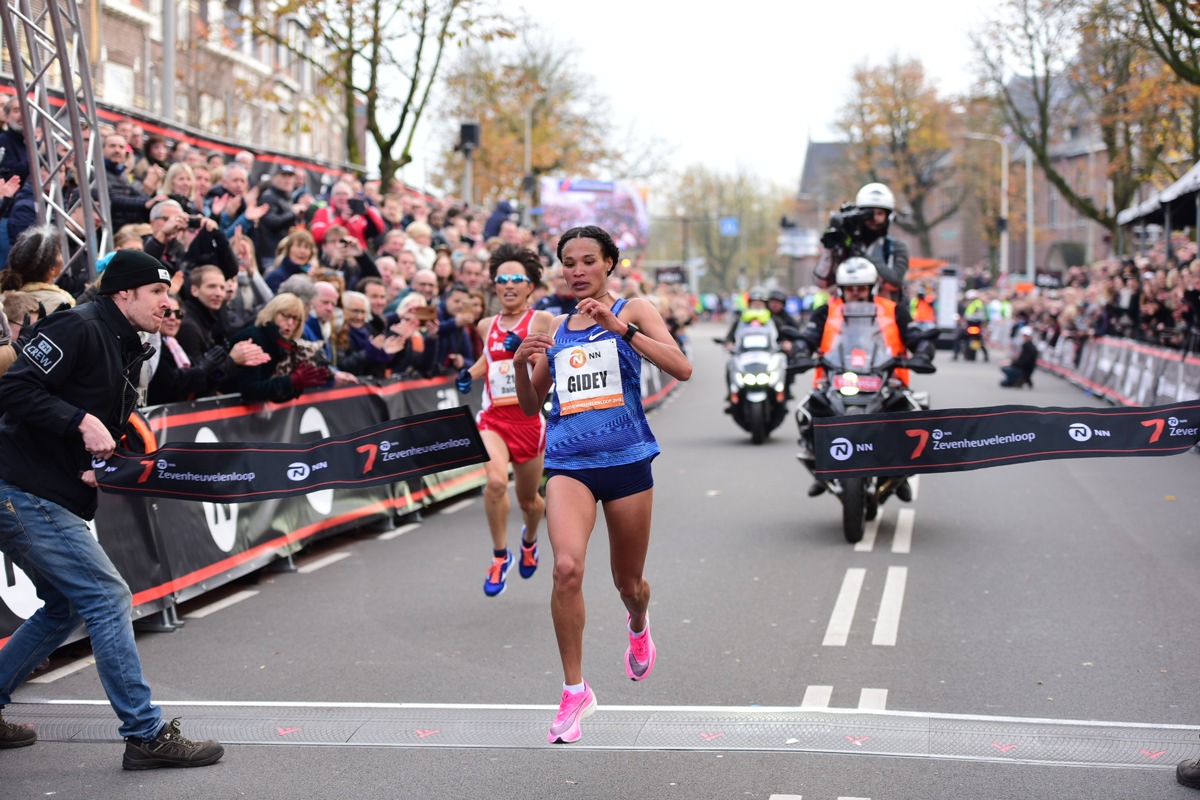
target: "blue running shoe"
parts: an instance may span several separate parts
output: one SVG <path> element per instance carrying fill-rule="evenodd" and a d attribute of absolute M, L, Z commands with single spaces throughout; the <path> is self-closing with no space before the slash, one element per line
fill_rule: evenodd
<path fill-rule="evenodd" d="M 521 537 L 521 555 L 519 565 L 519 573 L 523 579 L 528 579 L 532 577 L 539 566 L 538 547 L 536 539 L 531 546 L 526 546 L 524 537 L 527 528 L 523 527 Z"/>
<path fill-rule="evenodd" d="M 510 550 L 506 550 L 505 558 L 494 557 L 491 565 L 486 572 L 483 588 L 486 596 L 493 597 L 500 595 L 506 588 L 506 577 L 513 564 L 514 559 Z"/>

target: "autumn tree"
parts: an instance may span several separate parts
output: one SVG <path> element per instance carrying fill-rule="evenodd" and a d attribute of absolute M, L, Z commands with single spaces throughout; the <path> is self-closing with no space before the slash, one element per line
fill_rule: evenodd
<path fill-rule="evenodd" d="M 878 181 L 888 185 L 905 208 L 894 223 L 917 238 L 922 255 L 932 255 L 931 231 L 958 210 L 963 198 L 962 190 L 955 185 L 955 159 L 948 158 L 954 139 L 952 102 L 938 95 L 936 88 L 928 81 L 921 63 L 916 60 L 902 61 L 894 55 L 886 65 L 873 68 L 863 65 L 854 70 L 852 93 L 841 110 L 837 125 L 847 141 L 848 168 L 857 176 L 859 184 Z M 940 191 L 944 196 L 935 209 L 933 200 Z"/>
<path fill-rule="evenodd" d="M 1137 11 L 1145 30 L 1145 40 L 1155 52 L 1181 80 L 1200 87 L 1200 3 L 1195 0 L 1136 0 Z"/>
<path fill-rule="evenodd" d="M 1066 202 L 1084 216 L 1115 231 L 1115 212 L 1130 205 L 1143 182 L 1172 177 L 1177 167 L 1163 156 L 1170 150 L 1171 129 L 1190 117 L 1188 92 L 1182 92 L 1149 51 L 1137 44 L 1140 19 L 1124 3 L 1102 0 L 1008 0 L 976 39 L 982 77 L 998 100 L 1009 130 L 1030 148 L 1040 169 Z M 1107 158 L 1112 203 L 1089 186 L 1079 186 L 1060 169 L 1055 153 L 1073 136 L 1094 127 L 1100 148 Z"/>
<path fill-rule="evenodd" d="M 295 17 L 304 20 L 310 38 L 325 41 L 327 49 L 324 59 L 315 59 L 304 45 L 282 36 L 258 14 L 243 21 L 255 35 L 267 37 L 306 62 L 320 75 L 321 90 L 331 92 L 343 103 L 349 162 L 364 163 L 358 137 L 360 126 L 359 105 L 363 110 L 361 125 L 380 152 L 380 173 L 387 179 L 412 160 L 412 143 L 449 49 L 511 36 L 511 26 L 501 14 L 491 11 L 487 0 L 277 0 L 271 11 L 275 18 Z"/>
<path fill-rule="evenodd" d="M 717 173 L 697 164 L 683 171 L 674 186 L 665 190 L 665 207 L 671 210 L 670 215 L 654 217 L 653 239 L 660 243 L 651 254 L 673 259 L 685 252 L 689 258 L 700 257 L 704 259 L 706 272 L 700 286 L 706 290 L 731 290 L 737 287 L 739 277 L 744 275 L 748 283 L 759 283 L 775 272 L 778 260 L 776 254 L 779 218 L 789 198 L 785 189 L 766 185 L 759 179 L 743 170 L 731 175 Z M 739 236 L 721 236 L 720 219 L 733 216 L 739 223 Z M 671 253 L 663 253 L 661 246 L 668 242 Z"/>
<path fill-rule="evenodd" d="M 525 174 L 525 124 L 530 125 L 530 174 L 534 179 L 546 175 L 642 180 L 658 174 L 665 167 L 665 148 L 656 137 L 640 137 L 630 128 L 619 138 L 614 134 L 607 99 L 595 92 L 592 77 L 579 71 L 567 45 L 540 32 L 532 22 L 522 26 L 515 41 L 480 45 L 463 51 L 447 73 L 438 116 L 450 123 L 445 132 L 446 146 L 434 178 L 445 187 L 458 186 L 464 172 L 464 159 L 453 151 L 460 121 L 479 121 L 482 141 L 473 155 L 474 199 L 488 204 L 503 197 L 519 194 Z"/>

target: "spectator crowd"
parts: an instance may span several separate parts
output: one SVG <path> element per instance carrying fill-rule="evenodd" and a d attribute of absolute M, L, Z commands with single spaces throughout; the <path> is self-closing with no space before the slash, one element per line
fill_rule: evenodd
<path fill-rule="evenodd" d="M 280 160 L 264 167 L 249 150 L 228 156 L 146 134 L 132 119 L 99 127 L 115 249 L 138 248 L 158 258 L 172 274 L 171 308 L 159 333 L 148 336 L 156 354 L 143 369 L 141 390 L 148 406 L 238 391 L 246 402 L 287 401 L 308 390 L 373 380 L 453 374 L 482 355 L 476 323 L 497 308 L 487 267 L 493 251 L 503 243 L 534 250 L 547 268 L 547 281 L 534 292 L 535 306 L 562 314 L 575 304 L 555 263 L 556 235 L 521 224 L 509 203 L 501 202 L 489 214 L 452 198 L 437 198 L 413 191 L 401 181 L 364 180 L 356 173 L 311 176 L 301 167 Z M 59 232 L 26 211 L 21 194 L 29 185 L 19 104 L 13 98 L 4 106 L 6 130 L 0 133 L 23 158 L 0 157 L 0 287 L 5 315 L 0 320 L 0 375 L 15 358 L 21 330 L 48 313 L 91 300 L 97 288 L 76 274 L 64 274 Z M 619 296 L 651 296 L 682 342 L 696 302 L 677 285 L 652 286 L 627 262 L 612 274 L 610 286 Z M 97 259 L 97 282 L 102 284 L 111 252 Z M 65 194 L 78 190 L 67 173 Z"/>

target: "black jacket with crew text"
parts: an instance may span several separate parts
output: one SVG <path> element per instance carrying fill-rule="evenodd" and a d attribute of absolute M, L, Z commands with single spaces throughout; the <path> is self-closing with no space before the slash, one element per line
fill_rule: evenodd
<path fill-rule="evenodd" d="M 94 302 L 47 316 L 33 329 L 11 369 L 0 380 L 0 478 L 32 494 L 58 504 L 85 519 L 93 519 L 97 506 L 97 491 L 81 481 L 80 473 L 93 467 L 78 427 L 85 413 L 90 413 L 103 422 L 118 442 L 131 412 L 137 405 L 136 381 L 146 354 L 138 333 L 109 297 L 100 297 Z"/>

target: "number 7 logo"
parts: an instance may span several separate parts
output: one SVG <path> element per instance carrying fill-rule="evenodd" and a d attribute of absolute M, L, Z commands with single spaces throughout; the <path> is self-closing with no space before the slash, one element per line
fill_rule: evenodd
<path fill-rule="evenodd" d="M 1141 422 L 1142 427 L 1154 428 L 1154 431 L 1148 443 L 1154 443 L 1158 442 L 1165 427 L 1165 420 L 1159 419 L 1154 419 Z"/>
<path fill-rule="evenodd" d="M 930 437 L 929 432 L 924 430 L 906 430 L 905 434 L 910 437 L 919 439 L 916 446 L 910 457 L 911 461 L 920 457 L 926 446 Z"/>
<path fill-rule="evenodd" d="M 378 445 L 372 444 L 367 444 L 357 447 L 355 452 L 368 454 L 363 470 L 364 475 L 370 472 L 374 464 L 375 459 L 379 449 Z"/>

